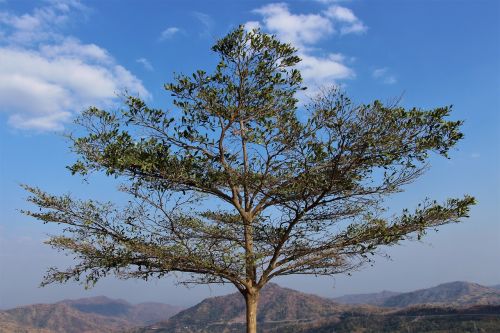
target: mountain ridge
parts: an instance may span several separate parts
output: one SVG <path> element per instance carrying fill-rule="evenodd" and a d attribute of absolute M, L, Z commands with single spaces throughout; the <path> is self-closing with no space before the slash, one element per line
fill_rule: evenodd
<path fill-rule="evenodd" d="M 171 316 L 182 310 L 182 307 L 175 306 L 168 304 L 156 302 L 147 302 L 139 303 L 134 305 L 122 299 L 112 299 L 105 296 L 95 296 L 97 297 L 83 298 L 72 300 L 64 300 L 57 303 L 67 304 L 82 312 L 127 319 L 129 321 L 143 325 L 149 325 Z"/>
<path fill-rule="evenodd" d="M 491 305 L 500 304 L 500 290 L 480 285 L 476 283 L 461 281 L 455 281 L 438 285 L 434 287 L 422 289 L 393 296 L 386 299 L 381 305 L 385 307 L 405 307 L 413 305 L 422 304 L 450 305 L 459 306 L 482 305 Z"/>
<path fill-rule="evenodd" d="M 500 292 L 491 288 L 472 283 L 462 282 L 452 282 L 407 293 L 385 292 L 386 298 L 378 300 L 381 306 L 361 304 L 342 304 L 334 300 L 281 287 L 273 284 L 262 290 L 257 316 L 262 332 L 298 332 L 303 329 L 319 330 L 329 326 L 336 331 L 344 329 L 349 333 L 352 325 L 369 325 L 363 318 L 376 316 L 378 327 L 382 330 L 386 329 L 387 322 L 393 321 L 399 325 L 410 325 L 407 321 L 415 316 L 428 318 L 430 322 L 422 321 L 426 325 L 433 326 L 432 318 L 442 319 L 450 316 L 462 319 L 456 323 L 445 321 L 437 324 L 449 329 L 454 329 L 461 325 L 474 325 L 468 319 L 471 314 L 478 321 L 481 316 L 481 311 L 491 312 L 492 308 L 500 314 Z M 165 321 L 143 329 L 132 330 L 131 332 L 150 333 L 154 332 L 171 333 L 187 333 L 244 332 L 244 299 L 238 292 L 233 294 L 206 299 L 196 305 L 181 312 Z M 486 302 L 481 296 L 481 292 L 492 298 Z M 399 307 L 393 306 L 404 302 L 409 305 Z M 350 324 L 343 328 L 342 322 Z M 467 291 L 473 296 L 467 298 Z M 478 310 L 470 306 L 480 306 Z M 500 315 L 498 318 L 498 324 L 500 329 Z M 413 301 L 408 300 L 409 294 Z M 492 325 L 498 325 L 495 320 Z"/>
<path fill-rule="evenodd" d="M 45 329 L 51 332 L 64 333 L 76 333 L 83 332 L 87 333 L 110 332 L 123 328 L 127 329 L 133 327 L 130 322 L 120 318 L 115 318 L 94 314 L 83 313 L 66 304 L 57 303 L 55 304 L 39 304 L 11 309 L 3 312 L 9 315 L 20 325 L 36 329 Z"/>
<path fill-rule="evenodd" d="M 445 331 L 467 332 L 479 327 L 485 331 L 500 331 L 500 290 L 468 282 L 456 281 L 406 293 L 386 292 L 357 295 L 358 299 L 375 299 L 380 305 L 360 304 L 343 304 L 335 300 L 287 288 L 271 283 L 262 290 L 258 312 L 258 320 L 263 333 L 319 332 L 351 332 L 355 331 L 372 332 L 406 332 L 410 326 L 414 332 L 430 332 L 437 327 Z M 141 303 L 133 305 L 122 299 L 112 299 L 104 296 L 76 299 L 66 299 L 53 304 L 36 304 L 0 311 L 0 333 L 104 333 L 108 332 L 195 333 L 244 332 L 245 322 L 245 306 L 243 296 L 237 292 L 229 295 L 208 298 L 191 307 L 182 311 L 177 307 L 161 303 Z"/>
<path fill-rule="evenodd" d="M 148 325 L 168 318 L 181 310 L 181 308 L 161 303 L 142 303 L 133 305 L 121 299 L 113 299 L 103 296 L 68 300 L 68 299 L 51 304 L 33 304 L 0 311 L 0 333 L 18 333 L 22 332 L 33 333 L 94 333 L 117 332 L 135 327 Z"/>
<path fill-rule="evenodd" d="M 492 286 L 485 286 L 475 283 L 463 281 L 453 281 L 440 284 L 436 286 L 428 288 L 423 288 L 408 292 L 383 291 L 375 293 L 349 294 L 333 298 L 333 300 L 343 304 L 367 304 L 385 307 L 403 307 L 421 304 L 434 304 L 462 306 L 467 305 L 481 304 L 485 305 L 496 304 L 500 302 L 500 285 Z M 489 296 L 485 298 L 480 296 Z"/>
<path fill-rule="evenodd" d="M 337 297 L 332 298 L 333 300 L 342 304 L 366 304 L 375 305 L 380 306 L 387 298 L 401 294 L 403 292 L 397 292 L 393 291 L 383 290 L 384 291 L 373 293 L 349 294 L 344 295 Z"/>
<path fill-rule="evenodd" d="M 317 319 L 331 315 L 341 313 L 347 310 L 352 310 L 351 306 L 337 303 L 329 299 L 312 294 L 308 294 L 291 289 L 281 287 L 271 282 L 261 291 L 261 295 L 259 300 L 258 321 L 275 321 Z M 217 318 L 217 321 L 233 323 L 244 323 L 245 319 L 245 304 L 242 295 L 238 292 L 223 296 L 214 297 L 206 299 L 194 306 L 180 312 L 169 319 L 170 322 L 175 319 L 177 325 L 184 325 L 201 324 L 210 322 Z M 283 305 L 286 305 L 286 311 L 283 311 Z"/>

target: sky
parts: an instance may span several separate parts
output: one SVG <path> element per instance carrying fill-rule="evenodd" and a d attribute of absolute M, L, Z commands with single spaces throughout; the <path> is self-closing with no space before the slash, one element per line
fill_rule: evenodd
<path fill-rule="evenodd" d="M 447 159 L 431 157 L 429 172 L 388 202 L 395 213 L 405 207 L 412 208 L 427 197 L 438 200 L 470 194 L 479 201 L 463 223 L 443 226 L 437 233 L 432 232 L 421 242 L 408 242 L 385 250 L 391 259 L 379 258 L 374 265 L 345 276 L 322 278 L 295 276 L 276 280 L 280 285 L 328 297 L 385 290 L 408 291 L 451 281 L 462 280 L 491 285 L 500 283 L 500 1 L 472 1 L 369 1 L 299 0 L 284 2 L 262 1 L 147 1 L 113 0 L 100 1 L 54 0 L 44 1 L 0 0 L 0 308 L 72 298 L 104 295 L 133 302 L 156 301 L 185 306 L 192 305 L 206 297 L 236 291 L 230 286 L 198 286 L 187 289 L 177 285 L 175 276 L 155 281 L 123 281 L 108 277 L 89 290 L 75 283 L 38 288 L 47 267 L 66 267 L 72 259 L 42 244 L 49 234 L 58 234 L 58 229 L 22 215 L 19 211 L 29 207 L 20 184 L 31 184 L 55 194 L 70 193 L 80 198 L 117 199 L 116 182 L 101 175 L 92 175 L 86 183 L 81 177 L 71 175 L 65 167 L 75 159 L 63 134 L 75 128 L 72 121 L 79 112 L 92 105 L 109 109 L 120 108 L 120 95 L 126 92 L 139 95 L 154 107 L 173 108 L 168 93 L 163 90 L 163 84 L 171 80 L 175 72 L 188 74 L 200 68 L 210 72 L 217 60 L 210 48 L 215 42 L 240 24 L 260 28 L 297 47 L 302 61 L 299 66 L 310 92 L 324 85 L 339 84 L 355 102 L 388 101 L 399 99 L 402 106 L 428 108 L 453 105 L 452 118 L 464 120 L 465 137 Z"/>

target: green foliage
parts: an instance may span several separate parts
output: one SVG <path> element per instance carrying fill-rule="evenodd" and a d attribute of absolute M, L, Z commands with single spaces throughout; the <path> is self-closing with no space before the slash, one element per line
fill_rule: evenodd
<path fill-rule="evenodd" d="M 64 234 L 50 239 L 48 243 L 54 247 L 75 254 L 78 264 L 66 270 L 51 269 L 44 283 L 59 282 L 81 278 L 90 285 L 109 273 L 125 278 L 142 278 L 161 277 L 171 272 L 192 274 L 187 283 L 232 283 L 243 293 L 259 291 L 272 277 L 290 274 L 330 275 L 349 271 L 369 261 L 381 246 L 398 244 L 401 240 L 424 236 L 426 230 L 466 218 L 475 198 L 450 199 L 443 204 L 425 202 L 412 213 L 405 211 L 398 217 L 387 217 L 380 208 L 384 198 L 399 191 L 422 175 L 431 152 L 448 157 L 448 153 L 463 136 L 460 131 L 461 121 L 448 120 L 452 107 L 442 107 L 430 110 L 407 109 L 378 102 L 356 105 L 338 88 L 325 89 L 303 110 L 297 107 L 296 93 L 304 87 L 296 66 L 300 61 L 293 47 L 257 30 L 249 32 L 240 27 L 216 43 L 212 49 L 220 59 L 212 74 L 199 70 L 191 76 L 180 75 L 164 88 L 172 94 L 177 112 L 151 108 L 140 98 L 131 96 L 126 99 L 125 110 L 112 112 L 91 107 L 76 120 L 84 130 L 84 136 L 72 136 L 73 148 L 80 160 L 67 168 L 74 174 L 103 172 L 125 182 L 121 189 L 133 198 L 127 207 L 121 208 L 108 203 L 76 200 L 68 196 L 53 196 L 33 187 L 25 187 L 31 194 L 29 200 L 42 210 L 24 212 L 44 222 L 59 223 L 65 227 Z"/>

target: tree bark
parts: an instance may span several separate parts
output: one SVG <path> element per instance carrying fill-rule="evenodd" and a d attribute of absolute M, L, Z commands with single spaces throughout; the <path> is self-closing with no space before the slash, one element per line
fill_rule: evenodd
<path fill-rule="evenodd" d="M 257 333 L 257 310 L 259 294 L 257 290 L 252 292 L 248 292 L 245 294 L 246 306 L 246 321 L 247 333 Z"/>

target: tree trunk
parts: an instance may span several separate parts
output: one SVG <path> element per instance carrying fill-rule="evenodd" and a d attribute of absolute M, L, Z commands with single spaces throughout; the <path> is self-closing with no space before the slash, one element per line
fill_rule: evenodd
<path fill-rule="evenodd" d="M 255 291 L 251 293 L 247 292 L 245 296 L 246 304 L 246 319 L 247 333 L 256 333 L 257 331 L 257 307 L 258 303 L 259 293 L 258 291 Z"/>

